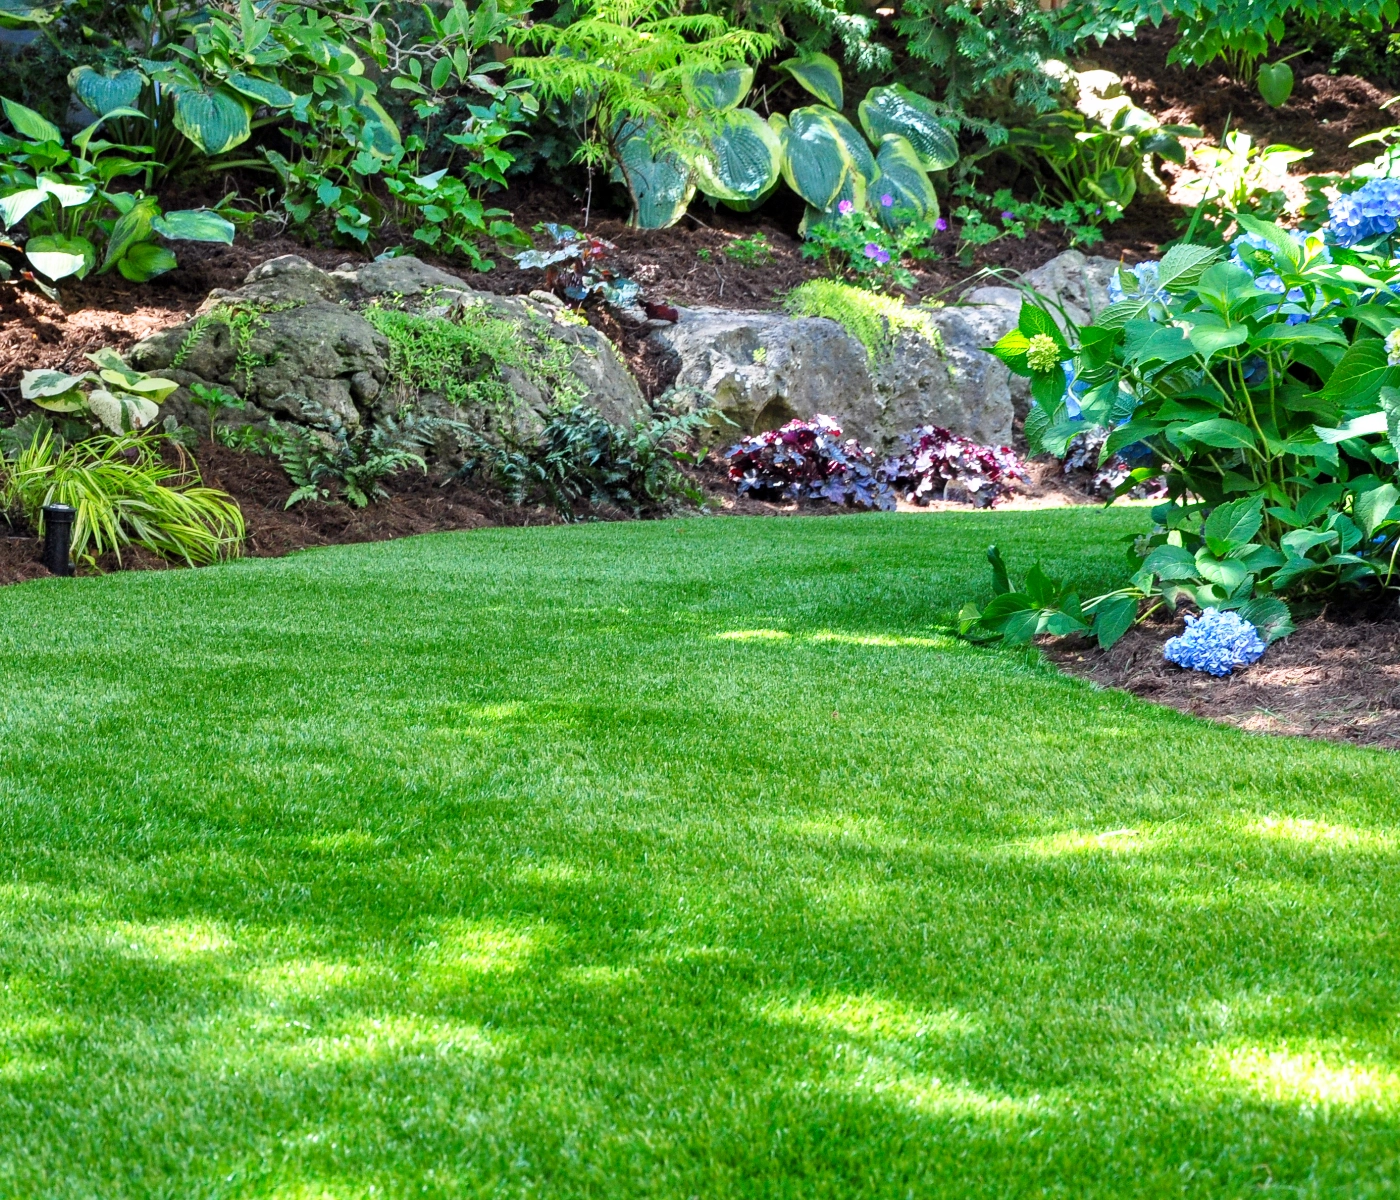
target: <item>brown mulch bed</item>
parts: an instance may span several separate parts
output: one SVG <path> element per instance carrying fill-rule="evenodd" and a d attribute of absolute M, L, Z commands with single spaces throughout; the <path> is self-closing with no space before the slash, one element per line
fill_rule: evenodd
<path fill-rule="evenodd" d="M 1226 127 L 1248 131 L 1257 143 L 1284 144 L 1314 151 L 1312 157 L 1297 165 L 1294 172 L 1317 173 L 1344 171 L 1376 156 L 1378 146 L 1349 147 L 1358 136 L 1395 124 L 1395 113 L 1380 107 L 1393 93 L 1358 76 L 1330 73 L 1326 60 L 1308 53 L 1290 61 L 1296 84 L 1288 103 L 1276 110 L 1266 105 L 1255 87 L 1229 78 L 1219 61 L 1201 69 L 1166 65 L 1176 35 L 1170 22 L 1158 28 L 1144 25 L 1133 39 L 1114 39 L 1076 64 L 1107 69 L 1122 75 L 1129 96 L 1164 122 L 1199 125 L 1214 141 L 1222 136 Z M 1284 44 L 1272 58 L 1283 57 L 1302 47 Z"/>
<path fill-rule="evenodd" d="M 1183 630 L 1182 620 L 1139 625 L 1107 652 L 1078 637 L 1050 641 L 1043 648 L 1048 658 L 1067 672 L 1194 715 L 1255 732 L 1299 735 L 1377 748 L 1400 749 L 1400 613 L 1383 620 L 1350 620 L 1324 613 L 1300 623 L 1295 633 L 1269 647 L 1261 661 L 1221 678 L 1180 668 L 1163 660 L 1163 643 Z"/>

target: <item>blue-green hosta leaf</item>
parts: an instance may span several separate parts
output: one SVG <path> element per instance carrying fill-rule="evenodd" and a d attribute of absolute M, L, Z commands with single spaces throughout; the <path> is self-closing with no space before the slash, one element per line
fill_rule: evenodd
<path fill-rule="evenodd" d="M 790 188 L 816 209 L 824 212 L 831 207 L 852 172 L 851 164 L 842 139 L 825 110 L 815 107 L 796 109 L 790 114 L 783 140 L 783 176 Z"/>
<path fill-rule="evenodd" d="M 291 92 L 277 83 L 265 80 L 239 72 L 231 72 L 227 78 L 228 85 L 242 94 L 270 107 L 278 109 L 290 108 L 296 102 L 296 96 Z"/>
<path fill-rule="evenodd" d="M 840 70 L 835 61 L 826 55 L 818 53 L 789 60 L 779 64 L 777 69 L 786 70 L 799 84 L 825 104 L 836 110 L 843 108 L 843 90 Z"/>
<path fill-rule="evenodd" d="M 621 154 L 622 166 L 631 182 L 637 205 L 632 221 L 638 228 L 655 229 L 668 227 L 680 219 L 694 194 L 695 187 L 686 164 L 674 154 L 664 154 L 659 158 L 655 157 L 645 137 L 633 137 L 623 144 Z"/>
<path fill-rule="evenodd" d="M 159 215 L 159 205 L 153 197 L 141 197 L 131 204 L 115 224 L 109 237 L 101 269 L 103 273 L 125 256 L 127 251 L 139 243 L 146 243 L 152 234 L 154 216 Z"/>
<path fill-rule="evenodd" d="M 22 136 L 36 142 L 51 142 L 61 144 L 63 140 L 60 129 L 35 111 L 8 98 L 0 98 L 0 105 L 16 132 Z"/>
<path fill-rule="evenodd" d="M 90 66 L 82 65 L 69 72 L 68 84 L 76 96 L 88 109 L 99 117 L 104 117 L 119 109 L 134 109 L 146 84 L 145 75 L 132 67 L 110 74 L 100 73 Z"/>
<path fill-rule="evenodd" d="M 54 281 L 69 277 L 83 278 L 96 265 L 96 249 L 88 239 L 53 234 L 30 237 L 25 246 L 25 253 L 28 260 L 41 274 Z"/>
<path fill-rule="evenodd" d="M 744 64 L 735 64 L 721 71 L 700 71 L 684 79 L 684 91 L 688 98 L 699 108 L 711 111 L 727 111 L 735 109 L 743 100 L 753 84 L 754 69 Z"/>
<path fill-rule="evenodd" d="M 232 244 L 236 228 L 230 221 L 210 210 L 176 210 L 153 218 L 152 227 L 156 232 L 170 240 L 187 240 Z"/>
<path fill-rule="evenodd" d="M 897 134 L 907 139 L 914 149 L 925 169 L 929 171 L 945 170 L 957 162 L 959 154 L 956 140 L 938 119 L 938 109 L 931 101 L 899 84 L 871 89 L 858 107 L 860 123 L 872 143 L 881 143 L 887 134 Z"/>
<path fill-rule="evenodd" d="M 782 142 L 778 133 L 757 113 L 750 109 L 740 109 L 720 115 L 706 151 L 695 160 L 696 181 L 704 194 L 732 202 L 752 202 L 771 192 L 780 175 L 782 163 Z"/>
<path fill-rule="evenodd" d="M 939 210 L 936 192 L 912 145 L 901 134 L 886 134 L 876 158 L 877 175 L 871 187 L 872 207 L 877 218 L 886 228 L 894 228 L 913 220 L 934 220 L 938 215 Z"/>
<path fill-rule="evenodd" d="M 191 88 L 182 83 L 166 86 L 173 99 L 173 121 L 177 129 L 206 155 L 217 156 L 240 144 L 250 136 L 251 129 L 247 103 L 233 92 L 223 89 L 208 90 Z"/>
<path fill-rule="evenodd" d="M 117 264 L 118 270 L 126 278 L 134 282 L 144 282 L 177 266 L 175 255 L 169 250 L 150 242 L 141 242 L 131 246 Z"/>

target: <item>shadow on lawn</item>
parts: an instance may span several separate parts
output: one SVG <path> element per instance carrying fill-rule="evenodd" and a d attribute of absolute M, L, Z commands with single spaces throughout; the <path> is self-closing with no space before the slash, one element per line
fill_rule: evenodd
<path fill-rule="evenodd" d="M 1388 1025 L 1395 983 L 1373 941 L 1351 930 L 1345 914 L 1395 878 L 1395 838 L 1359 827 L 1258 819 L 1252 827 L 1063 831 L 985 848 L 912 836 L 898 823 L 840 813 L 833 820 L 750 819 L 742 851 L 693 820 L 673 832 L 724 858 L 710 883 L 673 858 L 644 885 L 635 864 L 657 853 L 654 838 L 598 828 L 593 853 L 482 858 L 463 846 L 400 848 L 358 832 L 285 833 L 258 852 L 212 853 L 192 846 L 163 860 L 169 891 L 151 890 L 145 865 L 115 863 L 105 889 L 5 885 L 0 1149 L 21 1192 L 155 1195 L 179 1181 L 184 1194 L 359 1194 L 368 1184 L 561 1192 L 756 1192 L 779 1177 L 805 1195 L 922 1192 L 994 1196 L 1075 1179 L 1081 1193 L 1226 1194 L 1264 1183 L 1367 1189 L 1393 1176 L 1400 1109 L 1400 1060 Z M 276 896 L 260 887 L 270 877 L 288 881 Z M 763 887 L 775 859 L 789 869 Z"/>

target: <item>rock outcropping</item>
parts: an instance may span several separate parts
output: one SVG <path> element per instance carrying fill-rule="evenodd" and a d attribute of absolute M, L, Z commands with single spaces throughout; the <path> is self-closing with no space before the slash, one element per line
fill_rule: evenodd
<path fill-rule="evenodd" d="M 759 432 L 821 412 L 840 419 L 848 433 L 883 450 L 915 426 L 932 422 L 984 443 L 1009 443 L 1013 418 L 1028 407 L 1028 387 L 985 350 L 1016 324 L 1024 292 L 1012 287 L 982 287 L 968 293 L 957 303 L 928 313 L 937 339 L 904 330 L 894 340 L 889 353 L 874 356 L 836 320 L 709 308 L 681 309 L 679 322 L 649 335 L 654 352 L 671 357 L 678 385 L 710 393 L 719 409 L 745 433 Z M 1115 263 L 1069 251 L 1023 277 L 1022 284 L 1080 325 L 1106 304 L 1106 288 Z"/>
<path fill-rule="evenodd" d="M 501 297 L 471 289 L 459 278 L 409 256 L 326 272 L 296 255 L 265 261 L 249 273 L 243 288 L 212 291 L 194 320 L 161 332 L 134 346 L 128 360 L 140 371 L 158 372 L 185 385 L 164 407 L 167 413 L 188 420 L 191 384 L 216 384 L 235 392 L 247 403 L 240 419 L 255 422 L 273 416 L 320 428 L 354 430 L 391 415 L 407 400 L 422 410 L 473 422 L 482 414 L 445 410 L 439 396 L 405 396 L 401 379 L 394 379 L 390 343 L 362 314 L 363 305 L 377 298 L 410 299 L 413 311 L 467 322 L 477 313 L 511 322 L 522 346 L 566 352 L 571 398 L 592 406 L 613 422 L 628 423 L 649 411 L 639 387 L 607 338 L 554 305 L 523 297 Z M 519 400 L 522 412 L 542 416 L 557 400 L 539 378 L 511 364 L 481 364 L 479 370 L 495 370 Z"/>

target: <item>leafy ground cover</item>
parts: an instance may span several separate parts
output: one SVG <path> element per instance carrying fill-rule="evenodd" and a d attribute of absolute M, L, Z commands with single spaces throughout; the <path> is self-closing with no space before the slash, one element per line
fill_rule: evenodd
<path fill-rule="evenodd" d="M 972 647 L 947 635 L 957 607 L 982 584 L 988 540 L 1044 557 L 1093 590 L 1117 577 L 1120 536 L 1146 528 L 1146 513 L 1132 509 L 635 523 L 446 534 L 184 571 L 34 582 L 0 590 L 0 1194 L 31 1197 L 697 1196 L 1362 1196 L 1390 1194 L 1400 1182 L 1400 949 L 1394 761 L 1372 750 L 1249 736 L 1063 677 L 1023 649 Z"/>

